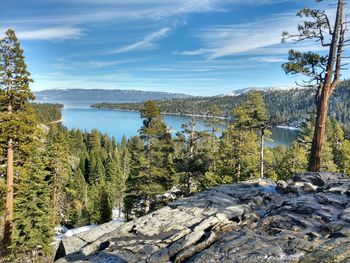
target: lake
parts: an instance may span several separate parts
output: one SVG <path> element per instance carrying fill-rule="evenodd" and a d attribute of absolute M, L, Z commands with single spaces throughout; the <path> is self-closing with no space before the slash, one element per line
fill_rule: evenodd
<path fill-rule="evenodd" d="M 119 143 L 123 135 L 124 135 L 128 138 L 138 134 L 138 131 L 142 125 L 142 120 L 138 112 L 116 110 L 98 109 L 82 107 L 83 108 L 72 108 L 66 107 L 62 110 L 63 118 L 63 125 L 70 129 L 75 128 L 90 131 L 93 129 L 97 129 L 101 132 L 114 137 Z M 266 146 L 271 147 L 278 145 L 288 145 L 296 138 L 298 131 L 284 128 L 278 128 L 276 127 L 272 129 L 272 141 L 266 142 Z M 164 120 L 170 129 L 172 133 L 174 133 L 181 130 L 181 125 L 190 121 L 190 116 L 164 115 Z M 204 125 L 203 118 L 197 118 L 197 130 L 202 130 L 209 129 Z"/>

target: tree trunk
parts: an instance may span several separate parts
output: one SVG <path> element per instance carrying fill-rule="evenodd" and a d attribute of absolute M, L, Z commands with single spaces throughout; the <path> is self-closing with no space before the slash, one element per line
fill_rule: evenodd
<path fill-rule="evenodd" d="M 10 138 L 8 142 L 7 153 L 7 191 L 6 198 L 5 217 L 5 221 L 4 236 L 3 241 L 5 250 L 7 250 L 8 246 L 11 245 L 12 235 L 13 222 L 14 190 L 14 167 L 13 169 L 14 161 L 14 155 L 13 142 Z M 8 107 L 7 111 L 9 115 L 12 115 L 13 108 L 12 101 L 12 79 L 13 78 L 9 77 L 8 82 L 7 92 L 8 102 Z M 9 72 L 12 72 L 12 68 L 10 63 L 9 68 Z"/>
<path fill-rule="evenodd" d="M 261 129 L 260 146 L 260 177 L 261 179 L 264 178 L 264 142 L 265 128 L 263 128 Z"/>
<path fill-rule="evenodd" d="M 308 170 L 312 172 L 320 172 L 321 166 L 322 151 L 325 137 L 327 116 L 328 110 L 329 99 L 336 85 L 339 78 L 340 64 L 341 57 L 340 59 L 344 32 L 341 31 L 343 19 L 343 0 L 338 0 L 337 12 L 332 38 L 331 45 L 329 50 L 328 61 L 326 71 L 326 75 L 322 86 L 321 95 L 317 102 L 316 109 L 317 107 L 317 113 L 315 125 L 312 146 L 309 161 L 309 165 Z M 336 69 L 335 66 L 336 61 L 337 62 Z"/>
<path fill-rule="evenodd" d="M 240 160 L 238 161 L 237 170 L 236 177 L 234 183 L 235 183 L 239 182 L 241 175 L 241 165 Z"/>
<path fill-rule="evenodd" d="M 11 139 L 8 143 L 7 156 L 7 188 L 6 203 L 5 222 L 4 237 L 3 241 L 5 250 L 11 243 L 12 232 L 13 222 L 13 204 L 14 188 L 13 184 L 14 178 L 14 171 L 13 167 L 14 157 L 13 144 Z"/>
<path fill-rule="evenodd" d="M 52 226 L 55 227 L 56 225 L 57 208 L 57 178 L 56 180 L 57 176 L 56 172 L 55 171 L 54 180 L 53 190 L 52 197 L 53 213 L 52 222 Z"/>
<path fill-rule="evenodd" d="M 327 118 L 328 110 L 328 102 L 329 98 L 326 94 L 322 94 L 321 97 L 319 104 L 317 106 L 317 117 L 315 125 L 314 135 L 312 145 L 309 164 L 309 171 L 315 172 L 319 172 L 321 169 L 321 165 L 322 151 L 325 138 L 325 134 Z"/>

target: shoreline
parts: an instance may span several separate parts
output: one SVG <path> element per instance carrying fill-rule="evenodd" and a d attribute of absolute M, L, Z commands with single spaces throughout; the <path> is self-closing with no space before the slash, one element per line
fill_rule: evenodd
<path fill-rule="evenodd" d="M 64 119 L 62 115 L 61 119 L 54 121 L 53 121 L 48 124 L 53 124 L 62 123 Z"/>
<path fill-rule="evenodd" d="M 165 115 L 180 116 L 185 116 L 190 117 L 195 116 L 193 117 L 208 118 L 215 118 L 225 120 L 230 118 L 226 117 L 220 117 L 208 115 L 198 114 L 180 113 L 165 112 L 161 112 L 161 115 Z M 110 108 L 104 108 L 94 107 L 90 106 L 89 108 L 95 109 L 106 110 L 124 111 L 131 112 L 139 112 L 139 110 L 126 109 Z"/>

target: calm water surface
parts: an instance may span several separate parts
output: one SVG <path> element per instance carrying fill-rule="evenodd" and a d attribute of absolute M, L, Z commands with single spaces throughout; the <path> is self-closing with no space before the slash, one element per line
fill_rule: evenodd
<path fill-rule="evenodd" d="M 128 138 L 138 134 L 138 131 L 142 125 L 142 120 L 138 112 L 98 109 L 89 108 L 83 107 L 85 108 L 64 108 L 62 112 L 63 114 L 63 123 L 67 128 L 71 129 L 75 128 L 90 131 L 93 129 L 97 129 L 102 132 L 114 137 L 119 142 L 124 134 Z M 278 145 L 288 145 L 297 137 L 297 132 L 298 131 L 280 128 L 272 128 L 272 138 L 274 140 L 265 144 L 271 147 Z M 172 132 L 173 133 L 181 130 L 181 125 L 190 121 L 190 117 L 186 116 L 164 115 L 164 120 Z M 209 128 L 204 127 L 203 118 L 198 118 L 197 130 L 204 130 Z"/>

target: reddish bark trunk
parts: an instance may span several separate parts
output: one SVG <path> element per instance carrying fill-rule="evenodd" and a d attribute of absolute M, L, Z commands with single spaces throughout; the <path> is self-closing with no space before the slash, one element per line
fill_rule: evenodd
<path fill-rule="evenodd" d="M 14 178 L 13 161 L 14 155 L 12 141 L 11 139 L 8 144 L 7 155 L 7 189 L 5 215 L 5 220 L 4 237 L 3 241 L 5 250 L 11 243 L 12 232 L 13 220 L 13 203 L 14 189 L 13 184 Z"/>
<path fill-rule="evenodd" d="M 312 172 L 320 172 L 321 168 L 322 151 L 324 142 L 325 141 L 326 125 L 329 103 L 329 99 L 336 86 L 338 83 L 340 75 L 340 68 L 342 48 L 344 39 L 344 31 L 342 30 L 343 24 L 343 0 L 338 0 L 337 12 L 332 38 L 332 40 L 329 52 L 325 79 L 322 86 L 321 95 L 317 100 L 316 104 L 317 110 L 312 146 L 309 161 L 309 165 L 308 170 Z"/>

